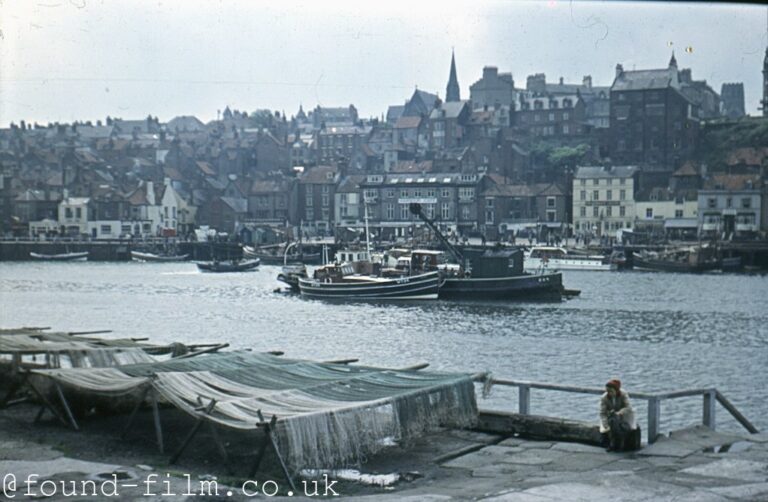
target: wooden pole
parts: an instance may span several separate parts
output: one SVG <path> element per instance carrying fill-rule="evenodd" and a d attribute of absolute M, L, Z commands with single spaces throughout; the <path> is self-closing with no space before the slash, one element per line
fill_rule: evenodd
<path fill-rule="evenodd" d="M 744 415 L 742 415 L 736 408 L 725 396 L 718 391 L 715 391 L 716 398 L 719 403 L 746 429 L 751 433 L 755 434 L 760 432 Z"/>
<path fill-rule="evenodd" d="M 703 394 L 703 424 L 713 430 L 716 430 L 716 419 L 715 415 L 716 409 L 716 391 L 713 389 Z"/>
<path fill-rule="evenodd" d="M 54 380 L 54 386 L 57 392 L 59 398 L 66 413 L 71 425 L 76 431 L 79 430 L 78 425 L 70 408 L 62 390 L 58 382 Z"/>
<path fill-rule="evenodd" d="M 189 358 L 208 353 L 215 352 L 219 350 L 224 348 L 229 347 L 229 343 L 222 343 L 224 344 L 219 344 L 211 347 L 179 356 L 173 359 L 175 360 Z"/>
<path fill-rule="evenodd" d="M 158 446 L 160 453 L 163 454 L 164 452 L 164 446 L 162 429 L 160 420 L 159 411 L 157 400 L 157 395 L 156 391 L 152 388 L 151 397 L 151 401 L 153 412 L 154 424 Z"/>
<path fill-rule="evenodd" d="M 196 434 L 203 423 L 202 417 L 198 417 L 196 422 L 184 440 L 179 448 L 170 459 L 169 462 L 170 464 L 174 464 L 178 459 Z M 209 413 L 215 407 L 216 401 L 214 398 L 202 411 L 205 413 Z"/>
<path fill-rule="evenodd" d="M 44 407 L 47 407 L 65 426 L 69 425 L 67 421 L 61 414 L 45 396 L 29 381 L 29 387 L 33 392 L 42 402 Z M 37 421 L 41 418 L 42 414 L 38 414 Z"/>
<path fill-rule="evenodd" d="M 649 445 L 655 442 L 659 434 L 660 420 L 660 406 L 661 400 L 658 398 L 653 398 L 648 400 L 648 433 L 647 440 Z"/>
<path fill-rule="evenodd" d="M 271 445 L 279 461 L 282 470 L 290 486 L 294 493 L 298 493 L 296 487 L 279 450 L 276 442 L 272 434 L 277 420 L 276 415 L 273 415 L 270 422 L 265 422 L 261 410 L 257 410 L 257 415 L 261 421 L 258 425 L 264 428 L 269 442 Z"/>
<path fill-rule="evenodd" d="M 142 393 L 139 399 L 134 407 L 124 428 L 122 432 L 120 437 L 123 438 L 125 437 L 132 426 L 135 418 L 147 395 L 151 388 L 151 384 L 147 384 L 147 386 Z"/>
<path fill-rule="evenodd" d="M 227 473 L 231 475 L 232 471 L 229 460 L 229 456 L 224 445 L 221 440 L 215 425 L 214 423 L 209 421 L 209 428 L 215 444 L 224 462 L 225 469 Z"/>

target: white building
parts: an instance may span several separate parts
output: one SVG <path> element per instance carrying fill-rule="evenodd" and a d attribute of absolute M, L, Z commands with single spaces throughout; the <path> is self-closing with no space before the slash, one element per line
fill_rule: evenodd
<path fill-rule="evenodd" d="M 577 168 L 573 181 L 573 213 L 574 230 L 576 234 L 592 234 L 593 236 L 614 235 L 616 230 L 633 228 L 636 213 L 635 196 L 637 189 L 637 178 L 638 168 L 634 166 L 615 166 L 611 167 L 591 166 L 582 166 Z"/>
<path fill-rule="evenodd" d="M 59 205 L 58 210 L 58 225 L 64 229 L 64 234 L 68 236 L 79 236 L 90 233 L 88 225 L 90 213 L 89 208 L 90 199 L 81 197 L 65 197 Z"/>

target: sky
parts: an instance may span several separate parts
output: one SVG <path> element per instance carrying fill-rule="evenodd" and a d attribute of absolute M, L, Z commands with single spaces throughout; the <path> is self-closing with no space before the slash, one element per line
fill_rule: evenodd
<path fill-rule="evenodd" d="M 355 105 L 362 117 L 380 117 L 390 105 L 404 104 L 416 87 L 445 96 L 452 49 L 455 54 L 462 100 L 469 97 L 469 86 L 481 77 L 484 65 L 512 73 L 517 87 L 524 87 L 527 74 L 545 73 L 548 81 L 581 82 L 584 75 L 592 75 L 594 85 L 611 85 L 617 62 L 627 70 L 666 67 L 673 49 L 680 68 L 691 68 L 694 79 L 705 79 L 717 93 L 724 82 L 744 82 L 747 113 L 755 115 L 762 92 L 762 69 L 768 37 L 768 6 L 744 4 L 640 2 L 504 1 L 393 1 L 379 2 L 336 0 L 309 1 L 137 0 L 0 0 L 0 128 L 21 120 L 41 123 L 104 120 L 106 116 L 137 119 L 152 115 L 166 121 L 178 115 L 193 115 L 208 122 L 227 106 L 241 110 L 271 109 L 294 115 L 302 104 L 304 109 Z"/>

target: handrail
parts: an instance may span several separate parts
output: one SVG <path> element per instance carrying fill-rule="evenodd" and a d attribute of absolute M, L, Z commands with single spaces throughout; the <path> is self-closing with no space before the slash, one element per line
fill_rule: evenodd
<path fill-rule="evenodd" d="M 703 396 L 703 410 L 702 423 L 715 431 L 715 403 L 719 402 L 749 433 L 759 433 L 758 429 L 721 393 L 716 388 L 698 388 L 656 393 L 633 392 L 631 397 L 648 401 L 648 443 L 654 443 L 659 435 L 661 401 L 686 397 Z M 601 395 L 605 392 L 604 388 L 586 387 L 494 378 L 491 377 L 487 383 L 487 389 L 494 385 L 517 387 L 519 391 L 519 413 L 525 415 L 530 414 L 530 389 L 548 390 L 584 394 Z"/>

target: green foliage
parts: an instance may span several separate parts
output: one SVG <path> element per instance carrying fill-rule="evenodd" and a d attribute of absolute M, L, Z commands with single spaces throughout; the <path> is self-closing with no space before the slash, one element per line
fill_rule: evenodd
<path fill-rule="evenodd" d="M 708 163 L 712 168 L 724 163 L 726 155 L 734 149 L 749 147 L 768 147 L 768 120 L 761 118 L 752 118 L 731 122 L 718 122 L 706 124 L 702 127 L 699 139 L 697 155 L 698 160 Z"/>
<path fill-rule="evenodd" d="M 549 163 L 554 166 L 572 166 L 581 162 L 590 150 L 589 144 L 580 144 L 575 147 L 571 147 L 565 146 L 556 148 L 550 151 L 547 157 Z"/>

